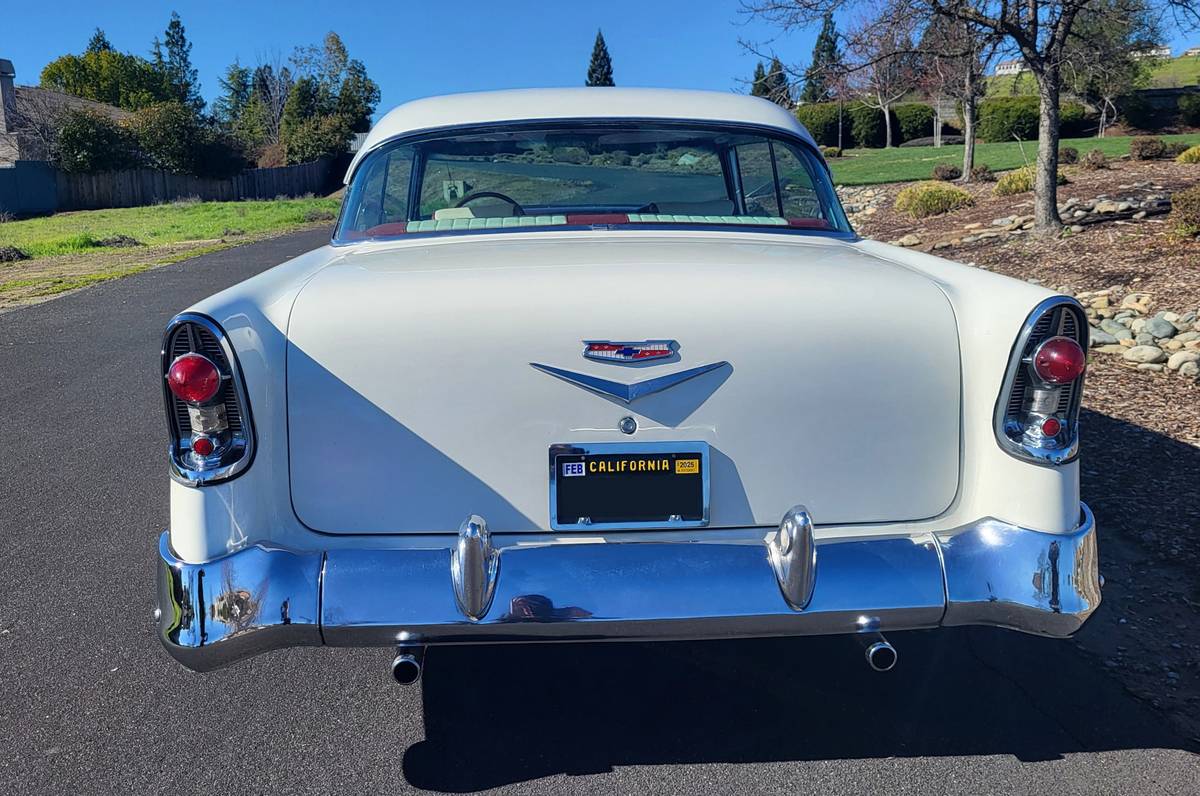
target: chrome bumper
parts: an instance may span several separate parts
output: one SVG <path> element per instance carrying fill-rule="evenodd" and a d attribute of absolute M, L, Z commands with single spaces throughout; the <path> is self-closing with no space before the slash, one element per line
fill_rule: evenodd
<path fill-rule="evenodd" d="M 653 533 L 634 543 L 562 543 L 492 548 L 485 531 L 465 526 L 453 549 L 291 551 L 254 546 L 203 564 L 183 563 L 172 554 L 167 532 L 160 537 L 158 632 L 168 651 L 185 666 L 204 672 L 274 648 L 309 645 L 358 646 L 570 640 L 651 640 L 852 633 L 986 624 L 1046 636 L 1069 637 L 1101 603 L 1094 518 L 1082 505 L 1080 527 L 1067 534 L 1040 533 L 989 519 L 947 532 L 821 540 L 796 538 L 783 550 L 774 531 L 746 528 L 745 538 L 693 543 L 658 541 Z"/>

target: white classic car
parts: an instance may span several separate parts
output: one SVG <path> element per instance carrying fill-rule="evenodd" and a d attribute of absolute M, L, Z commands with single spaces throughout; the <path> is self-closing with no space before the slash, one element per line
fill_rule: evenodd
<path fill-rule="evenodd" d="M 299 645 L 397 647 L 391 673 L 402 683 L 418 678 L 427 644 L 855 634 L 875 669 L 891 668 L 897 655 L 881 632 L 984 624 L 1061 638 L 1077 630 L 1100 603 L 1095 525 L 1079 496 L 1078 423 L 1088 326 L 1077 302 L 1036 286 L 854 235 L 814 141 L 790 113 L 764 100 L 722 93 L 603 88 L 515 91 L 425 99 L 400 106 L 378 122 L 349 166 L 343 210 L 331 243 L 204 300 L 169 322 L 161 352 L 171 468 L 170 529 L 160 537 L 159 632 L 168 651 L 187 667 L 204 671 L 266 650 Z"/>

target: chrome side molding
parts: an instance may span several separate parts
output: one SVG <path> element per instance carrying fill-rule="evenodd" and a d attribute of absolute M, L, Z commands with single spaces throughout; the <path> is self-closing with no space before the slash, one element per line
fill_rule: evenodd
<path fill-rule="evenodd" d="M 805 506 L 795 505 L 785 513 L 775 534 L 767 542 L 769 558 L 781 591 L 789 606 L 798 611 L 804 609 L 811 599 L 816 575 L 816 546 L 814 541 L 812 520 Z"/>
<path fill-rule="evenodd" d="M 492 544 L 485 520 L 477 515 L 471 515 L 460 526 L 458 538 L 451 556 L 451 574 L 457 603 L 460 611 L 471 621 L 478 621 L 486 615 L 493 599 L 499 568 L 499 556 Z"/>

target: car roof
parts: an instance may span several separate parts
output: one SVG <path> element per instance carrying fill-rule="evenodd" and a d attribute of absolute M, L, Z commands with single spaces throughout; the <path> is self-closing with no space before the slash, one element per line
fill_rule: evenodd
<path fill-rule="evenodd" d="M 813 139 L 792 113 L 776 104 L 760 98 L 728 92 L 644 88 L 578 87 L 525 89 L 455 94 L 418 99 L 399 106 L 388 112 L 374 125 L 348 168 L 345 178 L 347 183 L 356 167 L 369 152 L 387 141 L 414 132 L 450 127 L 513 121 L 581 119 L 637 119 L 713 121 L 749 124 L 786 131 L 812 144 Z"/>

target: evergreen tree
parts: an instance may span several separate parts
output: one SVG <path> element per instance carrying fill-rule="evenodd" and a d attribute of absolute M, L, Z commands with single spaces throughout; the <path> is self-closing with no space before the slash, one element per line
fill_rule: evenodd
<path fill-rule="evenodd" d="M 157 39 L 155 43 L 155 58 L 162 68 L 165 79 L 174 97 L 198 113 L 204 108 L 204 102 L 199 93 L 198 71 L 191 65 L 190 56 L 192 45 L 188 40 L 178 13 L 173 12 L 165 34 L 166 57 L 164 62 Z"/>
<path fill-rule="evenodd" d="M 841 57 L 837 42 L 837 33 L 832 14 L 827 12 L 824 16 L 821 30 L 814 44 L 811 64 L 805 72 L 804 84 L 800 97 L 802 103 L 828 102 L 833 96 L 833 85 L 836 74 L 841 65 Z"/>
<path fill-rule="evenodd" d="M 764 79 L 764 84 L 766 92 L 763 96 L 781 106 L 787 108 L 791 108 L 793 104 L 790 88 L 784 67 L 778 57 L 773 57 L 769 68 Z"/>
<path fill-rule="evenodd" d="M 89 53 L 110 52 L 114 49 L 101 28 L 97 27 L 89 41 L 85 52 Z"/>
<path fill-rule="evenodd" d="M 586 86 L 614 86 L 611 59 L 602 32 L 598 31 L 595 41 L 587 74 Z"/>
<path fill-rule="evenodd" d="M 214 115 L 221 124 L 227 128 L 236 127 L 250 101 L 252 90 L 250 69 L 243 66 L 236 60 L 227 67 L 223 77 L 218 80 L 224 93 L 214 102 Z"/>
<path fill-rule="evenodd" d="M 769 90 L 766 81 L 766 71 L 763 64 L 760 60 L 756 65 L 751 87 L 751 94 L 752 96 L 765 98 L 769 96 Z"/>

